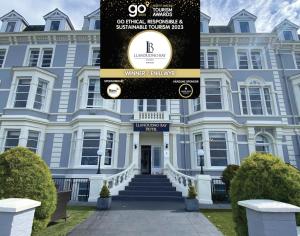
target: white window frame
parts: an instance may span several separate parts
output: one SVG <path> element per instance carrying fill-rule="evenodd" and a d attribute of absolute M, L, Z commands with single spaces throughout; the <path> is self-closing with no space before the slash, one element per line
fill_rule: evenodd
<path fill-rule="evenodd" d="M 3 66 L 5 65 L 8 53 L 9 46 L 0 46 L 0 50 L 5 50 L 4 59 L 3 58 L 3 63 L 0 67 L 0 69 L 5 67 Z"/>
<path fill-rule="evenodd" d="M 39 56 L 37 64 L 36 68 L 37 67 L 45 68 L 49 68 L 53 67 L 53 65 L 55 53 L 56 46 L 54 45 L 50 45 L 51 44 L 47 45 L 28 45 L 26 51 L 26 55 L 24 59 L 23 64 L 24 67 L 28 67 L 30 58 L 31 50 L 34 49 L 39 49 Z M 49 67 L 42 67 L 42 64 L 44 52 L 45 49 L 52 49 L 52 55 L 51 62 Z"/>
<path fill-rule="evenodd" d="M 168 99 L 162 99 L 162 100 L 166 100 L 166 111 L 162 111 L 161 109 L 161 99 L 155 99 L 153 100 L 157 100 L 157 104 L 156 109 L 157 107 L 156 111 L 147 111 L 148 103 L 148 99 L 142 99 L 143 101 L 143 110 L 141 111 L 139 111 L 139 100 L 142 100 L 140 99 L 136 99 L 135 102 L 135 111 L 138 112 L 169 112 L 170 106 L 170 100 Z"/>
<path fill-rule="evenodd" d="M 300 55 L 300 51 L 294 51 L 293 53 L 293 57 L 295 68 L 298 70 L 300 70 Z M 299 67 L 296 59 L 297 58 L 296 54 L 298 54 L 299 56 Z"/>
<path fill-rule="evenodd" d="M 218 60 L 217 63 L 217 67 L 213 69 L 209 69 L 210 70 L 219 69 L 223 68 L 222 53 L 222 51 L 220 47 L 201 47 L 201 52 L 204 52 L 204 68 L 202 69 L 208 69 L 208 56 L 208 52 L 217 52 L 217 56 Z"/>
<path fill-rule="evenodd" d="M 257 116 L 261 117 L 262 116 L 276 116 L 278 115 L 277 102 L 276 97 L 276 93 L 272 82 L 266 82 L 259 78 L 249 78 L 244 82 L 238 82 L 238 88 L 239 102 L 241 114 L 243 116 Z M 263 114 L 253 114 L 252 111 L 251 103 L 249 93 L 249 88 L 252 88 L 250 87 L 259 88 L 261 97 L 262 106 Z M 267 109 L 266 103 L 265 99 L 264 88 L 268 88 L 270 93 L 272 114 L 268 114 Z M 246 98 L 247 108 L 248 114 L 243 114 L 243 109 L 241 97 L 241 88 L 245 88 Z"/>
<path fill-rule="evenodd" d="M 89 53 L 88 64 L 89 66 L 93 66 L 92 63 L 93 65 L 93 51 L 94 49 L 98 49 L 99 48 L 100 50 L 100 44 L 92 44 L 89 49 Z M 101 55 L 100 57 L 100 62 L 101 60 Z M 96 66 L 94 67 L 98 68 L 98 66 Z"/>
<path fill-rule="evenodd" d="M 240 71 L 248 70 L 261 70 L 268 69 L 267 62 L 266 52 L 265 48 L 261 47 L 246 47 L 248 48 L 242 47 L 239 47 L 235 48 L 236 68 L 238 70 L 242 70 Z M 262 69 L 254 69 L 253 66 L 251 55 L 252 50 L 253 51 L 259 51 L 261 55 L 261 59 Z M 248 69 L 240 69 L 239 64 L 239 59 L 238 52 L 242 51 L 240 52 L 246 52 L 247 56 L 248 65 Z"/>
<path fill-rule="evenodd" d="M 14 71 L 13 78 L 11 88 L 8 101 L 7 104 L 7 108 L 18 109 L 29 109 L 41 112 L 49 113 L 50 107 L 52 96 L 54 84 L 56 77 L 56 76 L 52 74 L 41 69 L 23 68 L 18 68 Z M 30 86 L 29 95 L 28 95 L 26 107 L 16 108 L 14 106 L 16 96 L 16 92 L 19 80 L 25 78 L 31 78 L 31 82 Z M 47 82 L 48 82 L 48 84 L 46 94 L 45 102 L 44 106 L 40 109 L 35 109 L 34 106 L 35 98 L 39 79 L 41 79 Z"/>

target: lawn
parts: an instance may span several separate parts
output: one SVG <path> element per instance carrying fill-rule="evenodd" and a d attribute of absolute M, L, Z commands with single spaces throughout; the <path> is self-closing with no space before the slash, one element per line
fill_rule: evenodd
<path fill-rule="evenodd" d="M 237 235 L 234 229 L 234 223 L 232 217 L 232 211 L 230 210 L 201 210 L 201 211 L 225 236 L 235 236 Z"/>
<path fill-rule="evenodd" d="M 50 224 L 46 229 L 36 234 L 33 235 L 36 236 L 64 236 L 69 232 L 77 225 L 82 222 L 86 219 L 95 211 L 95 207 L 77 206 L 70 206 L 67 210 L 69 218 L 68 216 L 66 223 L 65 220 L 60 220 L 55 223 Z"/>

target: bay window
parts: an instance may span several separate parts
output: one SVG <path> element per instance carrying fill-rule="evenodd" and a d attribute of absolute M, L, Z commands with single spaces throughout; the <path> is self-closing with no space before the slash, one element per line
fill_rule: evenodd
<path fill-rule="evenodd" d="M 136 107 L 137 111 L 142 112 L 162 112 L 167 111 L 167 100 L 165 99 L 138 99 L 137 102 Z"/>

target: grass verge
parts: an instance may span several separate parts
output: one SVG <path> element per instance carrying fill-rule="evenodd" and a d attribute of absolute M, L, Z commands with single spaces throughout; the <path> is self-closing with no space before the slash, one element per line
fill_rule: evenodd
<path fill-rule="evenodd" d="M 232 211 L 230 210 L 217 210 L 210 209 L 206 210 L 201 210 L 201 211 L 225 236 L 235 236 L 237 235 L 234 229 L 234 224 L 232 216 Z"/>
<path fill-rule="evenodd" d="M 67 213 L 69 217 L 68 217 L 66 223 L 64 219 L 58 221 L 54 223 L 49 224 L 47 228 L 44 230 L 39 232 L 39 233 L 32 235 L 35 236 L 64 236 L 68 233 L 79 224 L 89 217 L 96 209 L 95 207 L 77 206 L 71 206 L 67 208 Z"/>

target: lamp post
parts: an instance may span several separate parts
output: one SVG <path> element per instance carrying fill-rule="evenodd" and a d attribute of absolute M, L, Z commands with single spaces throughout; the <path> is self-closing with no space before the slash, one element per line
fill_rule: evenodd
<path fill-rule="evenodd" d="M 200 160 L 200 165 L 201 169 L 200 173 L 203 175 L 204 174 L 203 170 L 204 162 L 204 150 L 202 149 L 198 149 L 197 151 L 197 155 Z"/>
<path fill-rule="evenodd" d="M 103 155 L 102 150 L 99 149 L 97 152 L 98 158 L 98 165 L 97 174 L 101 174 L 100 168 L 101 160 L 101 156 Z"/>

